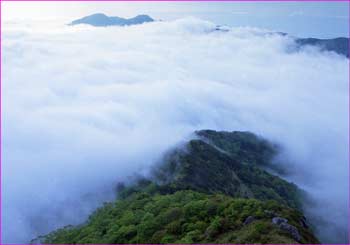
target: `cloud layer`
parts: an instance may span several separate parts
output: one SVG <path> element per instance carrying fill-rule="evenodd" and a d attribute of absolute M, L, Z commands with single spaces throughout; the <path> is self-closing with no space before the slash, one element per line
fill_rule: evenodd
<path fill-rule="evenodd" d="M 292 53 L 293 40 L 286 36 L 268 34 L 263 30 L 251 28 L 234 28 L 227 32 L 212 31 L 216 26 L 212 23 L 192 18 L 188 18 L 170 22 L 159 22 L 127 27 L 96 28 L 85 26 L 70 27 L 54 23 L 25 23 L 8 22 L 4 24 L 3 37 L 2 117 L 3 121 L 3 205 L 3 238 L 5 243 L 24 242 L 61 226 L 82 222 L 92 210 L 104 201 L 113 199 L 113 186 L 117 181 L 126 180 L 135 173 L 146 173 L 151 165 L 168 149 L 184 139 L 197 129 L 248 130 L 281 144 L 285 150 L 279 157 L 291 173 L 287 177 L 309 192 L 316 203 L 306 207 L 307 214 L 326 223 L 317 227 L 324 241 L 346 241 L 348 210 L 348 60 L 333 53 L 322 53 L 313 47 Z"/>

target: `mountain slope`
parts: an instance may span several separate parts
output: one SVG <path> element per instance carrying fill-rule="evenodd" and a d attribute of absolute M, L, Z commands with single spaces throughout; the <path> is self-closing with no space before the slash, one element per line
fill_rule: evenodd
<path fill-rule="evenodd" d="M 71 22 L 70 25 L 84 24 L 88 24 L 94 26 L 114 26 L 112 25 L 121 26 L 132 25 L 141 24 L 146 22 L 150 22 L 154 21 L 152 18 L 147 15 L 138 15 L 132 18 L 127 19 L 118 17 L 111 17 L 104 15 L 106 14 L 99 13 L 95 14 L 78 19 Z"/>
<path fill-rule="evenodd" d="M 168 153 L 160 164 L 155 167 L 151 179 L 140 178 L 136 183 L 129 186 L 118 184 L 118 199 L 113 203 L 109 203 L 92 214 L 86 223 L 75 227 L 65 227 L 33 241 L 47 243 L 319 243 L 309 227 L 305 218 L 300 210 L 300 197 L 302 193 L 294 184 L 289 183 L 278 177 L 270 174 L 261 168 L 270 164 L 272 157 L 277 153 L 277 147 L 249 132 L 219 132 L 207 130 L 196 132 L 196 138 L 188 142 L 185 146 L 176 148 Z"/>
<path fill-rule="evenodd" d="M 85 225 L 76 227 L 67 227 L 50 234 L 43 239 L 43 243 L 170 243 L 286 243 L 291 244 L 299 242 L 304 243 L 318 243 L 318 241 L 312 234 L 305 224 L 305 220 L 300 212 L 280 205 L 275 202 L 261 202 L 254 199 L 235 199 L 221 194 L 208 195 L 188 190 L 165 195 L 141 192 L 135 193 L 127 198 L 106 205 L 95 212 Z M 278 217 L 289 220 L 285 224 L 297 230 L 294 235 L 287 229 L 282 229 L 271 220 Z"/>
<path fill-rule="evenodd" d="M 185 150 L 177 150 L 168 155 L 165 162 L 154 171 L 155 179 L 159 181 L 163 185 L 179 190 L 190 189 L 210 194 L 213 193 L 222 193 L 233 197 L 252 198 L 263 200 L 275 200 L 291 207 L 296 208 L 301 208 L 300 199 L 301 192 L 295 185 L 287 182 L 276 176 L 272 175 L 257 166 L 267 164 L 269 160 L 268 154 L 272 154 L 272 148 L 270 148 L 262 142 L 260 146 L 257 140 L 256 143 L 257 149 L 246 150 L 245 143 L 240 139 L 233 141 L 229 136 L 229 139 L 222 138 L 223 148 L 211 145 L 201 140 L 191 140 L 186 146 Z M 243 137 L 250 137 L 249 133 L 238 133 Z M 203 131 L 196 133 L 202 135 Z M 238 132 L 233 132 L 236 136 Z M 231 147 L 225 151 L 226 147 Z M 266 152 L 263 150 L 266 146 Z M 222 133 L 215 133 L 217 135 Z"/>

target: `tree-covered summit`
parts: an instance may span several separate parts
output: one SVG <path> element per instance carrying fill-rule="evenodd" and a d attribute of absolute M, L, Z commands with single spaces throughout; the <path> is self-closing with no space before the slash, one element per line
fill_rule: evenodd
<path fill-rule="evenodd" d="M 267 172 L 263 168 L 271 165 L 272 159 L 277 152 L 278 147 L 261 138 L 249 132 L 218 132 L 210 130 L 196 131 L 197 139 L 190 140 L 187 144 L 168 153 L 163 161 L 154 171 L 154 178 L 161 185 L 167 186 L 176 190 L 189 189 L 198 191 L 210 194 L 215 193 L 220 193 L 232 196 L 232 197 L 253 198 L 261 200 L 275 200 L 285 205 L 295 208 L 301 208 L 300 197 L 302 193 L 295 185 Z"/>

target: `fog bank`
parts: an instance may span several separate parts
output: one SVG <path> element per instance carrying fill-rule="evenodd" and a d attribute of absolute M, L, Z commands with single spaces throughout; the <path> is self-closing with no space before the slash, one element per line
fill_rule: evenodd
<path fill-rule="evenodd" d="M 320 237 L 327 242 L 346 242 L 348 223 L 348 84 L 349 64 L 347 59 L 332 52 L 320 52 L 315 48 L 306 48 L 298 52 L 293 52 L 293 39 L 253 28 L 231 28 L 228 32 L 214 31 L 216 24 L 193 18 L 187 18 L 169 22 L 157 22 L 135 26 L 99 28 L 84 26 L 65 26 L 61 23 L 41 22 L 31 23 L 3 22 L 2 45 L 2 117 L 3 147 L 2 157 L 3 185 L 2 189 L 3 243 L 24 243 L 39 235 L 64 225 L 81 223 L 90 212 L 104 201 L 114 199 L 113 189 L 115 182 L 126 180 L 135 173 L 146 173 L 151 165 L 159 159 L 166 150 L 189 137 L 194 130 L 205 129 L 250 131 L 282 145 L 284 150 L 279 158 L 289 171 L 288 178 L 310 193 L 315 202 L 311 207 L 306 206 L 306 214 L 321 218 L 324 223 L 316 222 Z"/>

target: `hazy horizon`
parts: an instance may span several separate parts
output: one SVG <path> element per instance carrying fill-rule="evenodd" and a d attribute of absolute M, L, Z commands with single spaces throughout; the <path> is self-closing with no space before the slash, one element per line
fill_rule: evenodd
<path fill-rule="evenodd" d="M 146 2 L 50 2 L 14 2 L 6 1 L 2 3 L 2 17 L 4 21 L 15 20 L 48 20 L 57 19 L 67 22 L 89 15 L 100 12 L 110 16 L 118 16 L 126 18 L 132 17 L 139 14 L 146 14 L 155 19 L 172 20 L 188 17 L 195 17 L 210 21 L 219 25 L 226 25 L 234 27 L 255 27 L 288 33 L 295 36 L 302 37 L 331 38 L 343 36 L 344 37 L 349 37 L 349 2 Z"/>

